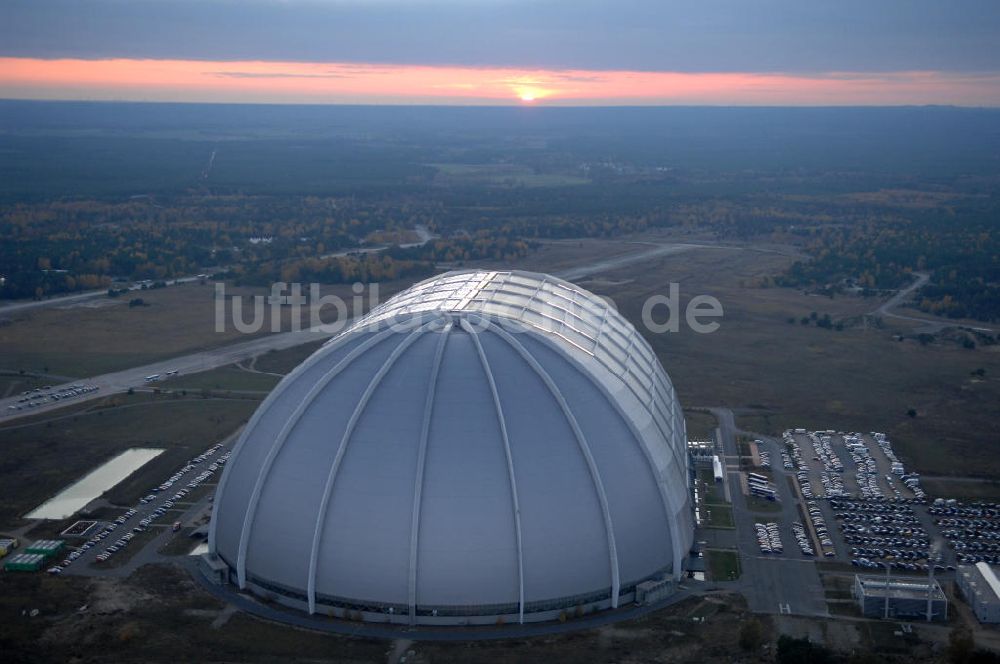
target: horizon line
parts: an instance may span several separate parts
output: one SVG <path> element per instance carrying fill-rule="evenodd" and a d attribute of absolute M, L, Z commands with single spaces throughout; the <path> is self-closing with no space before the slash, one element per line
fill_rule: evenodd
<path fill-rule="evenodd" d="M 428 106 L 549 106 L 624 107 L 663 106 L 832 107 L 967 105 L 971 107 L 1000 107 L 1000 71 L 976 74 L 926 70 L 875 73 L 834 71 L 811 75 L 756 72 L 700 72 L 607 70 L 476 68 L 345 63 L 339 62 L 320 63 L 245 61 L 239 62 L 113 59 L 109 60 L 46 60 L 0 57 L 0 97 L 25 100 L 237 103 L 316 105 Z"/>
<path fill-rule="evenodd" d="M 71 103 L 94 104 L 201 106 L 208 105 L 217 106 L 318 107 L 385 108 L 429 108 L 504 109 L 540 110 L 635 109 L 695 109 L 700 108 L 723 109 L 794 109 L 809 110 L 834 109 L 839 110 L 862 109 L 934 109 L 979 110 L 1000 110 L 1000 105 L 967 105 L 955 103 L 897 104 L 714 104 L 705 103 L 641 104 L 581 104 L 553 103 L 527 104 L 522 102 L 498 103 L 437 103 L 403 102 L 372 102 L 368 103 L 325 101 L 252 101 L 206 100 L 199 101 L 179 100 L 93 99 L 72 98 L 8 97 L 0 95 L 0 103 L 18 102 L 23 103 L 62 104 Z"/>

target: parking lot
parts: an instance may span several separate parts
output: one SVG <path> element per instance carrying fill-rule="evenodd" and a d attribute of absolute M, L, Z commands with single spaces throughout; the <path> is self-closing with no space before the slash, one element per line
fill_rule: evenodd
<path fill-rule="evenodd" d="M 963 505 L 956 501 L 936 500 L 927 510 L 928 515 L 939 529 L 941 536 L 955 553 L 958 562 L 971 564 L 979 562 L 986 562 L 992 565 L 1000 564 L 1000 504 L 992 503 L 982 503 Z"/>
<path fill-rule="evenodd" d="M 99 386 L 82 384 L 74 384 L 56 388 L 46 386 L 24 391 L 16 402 L 6 407 L 10 411 L 16 411 L 29 410 L 50 402 L 67 401 L 79 396 L 97 391 Z"/>
<path fill-rule="evenodd" d="M 195 457 L 158 485 L 150 487 L 149 493 L 136 504 L 112 520 L 102 521 L 85 532 L 88 538 L 80 543 L 69 542 L 65 559 L 47 569 L 52 574 L 73 573 L 87 575 L 94 573 L 94 566 L 110 562 L 134 546 L 150 546 L 156 535 L 178 531 L 189 515 L 199 512 L 212 500 L 211 494 L 221 472 L 231 453 L 232 438 L 209 447 L 204 453 Z M 143 536 L 150 532 L 154 537 Z M 138 551 L 128 551 L 134 556 Z"/>
<path fill-rule="evenodd" d="M 853 567 L 860 571 L 889 570 L 900 575 L 925 575 L 931 572 L 947 578 L 959 563 L 983 561 L 1000 564 L 1000 504 L 966 503 L 925 494 L 918 475 L 909 471 L 895 453 L 890 439 L 878 432 L 787 430 L 782 437 L 740 441 L 728 411 L 719 410 L 719 433 L 726 461 L 726 493 L 731 495 L 735 534 L 706 531 L 701 535 L 712 547 L 735 546 L 740 551 L 743 574 L 739 584 L 753 611 L 799 615 L 828 615 L 820 574 L 841 573 Z"/>
<path fill-rule="evenodd" d="M 811 532 L 806 524 L 794 483 L 789 480 L 795 476 L 785 469 L 780 461 L 783 448 L 779 440 L 765 439 L 743 450 L 738 442 L 731 412 L 719 409 L 719 452 L 725 463 L 725 494 L 730 497 L 735 530 L 704 529 L 698 534 L 709 546 L 719 548 L 736 548 L 740 554 L 741 577 L 729 586 L 746 597 L 751 610 L 763 613 L 821 616 L 828 616 L 822 584 L 812 557 L 803 554 L 800 542 L 815 550 Z M 750 493 L 749 472 L 766 477 L 766 486 L 773 491 L 773 500 Z"/>
<path fill-rule="evenodd" d="M 793 473 L 804 501 L 803 507 L 814 524 L 825 558 L 850 564 L 861 569 L 876 570 L 892 569 L 904 573 L 927 573 L 932 568 L 939 573 L 954 571 L 955 554 L 946 547 L 933 513 L 937 508 L 927 505 L 928 500 L 915 473 L 908 473 L 893 451 L 891 442 L 880 432 L 809 431 L 798 429 L 783 432 L 782 468 Z M 989 552 L 989 543 L 971 545 Z M 1000 553 L 1000 537 L 995 550 Z M 965 544 L 957 540 L 959 548 Z"/>
<path fill-rule="evenodd" d="M 753 527 L 752 533 L 756 546 L 756 553 L 763 556 L 798 560 L 824 556 L 826 549 L 823 542 L 830 542 L 825 518 L 814 500 L 804 500 L 795 479 L 795 468 L 786 464 L 792 459 L 777 441 L 760 439 L 749 444 L 750 466 L 739 473 L 740 480 L 737 490 L 742 492 L 748 517 L 743 519 Z M 747 553 L 751 552 L 748 538 L 744 536 L 740 538 Z M 762 528 L 767 530 L 766 538 Z"/>
<path fill-rule="evenodd" d="M 908 472 L 893 450 L 891 442 L 879 432 L 809 431 L 800 429 L 785 431 L 781 441 L 759 440 L 754 443 L 763 451 L 753 455 L 759 467 L 746 470 L 748 475 L 759 469 L 773 474 L 776 488 L 782 471 L 793 479 L 793 492 L 802 518 L 789 524 L 793 538 L 778 550 L 766 540 L 755 524 L 753 532 L 759 554 L 778 556 L 796 555 L 850 564 L 860 569 L 877 570 L 891 569 L 902 573 L 953 572 L 957 563 L 983 561 L 1000 564 L 1000 505 L 979 503 L 965 505 L 946 498 L 929 498 L 922 489 L 918 474 Z M 782 532 L 790 510 L 783 508 L 768 528 Z"/>
<path fill-rule="evenodd" d="M 1000 505 L 965 505 L 945 499 L 930 500 L 922 495 L 918 478 L 900 469 L 888 441 L 874 434 L 790 431 L 781 439 L 758 439 L 749 445 L 747 454 L 741 454 L 734 439 L 718 450 L 724 459 L 725 483 L 717 490 L 731 498 L 734 529 L 714 531 L 708 545 L 740 550 L 743 575 L 736 583 L 754 611 L 798 615 L 829 615 L 816 561 L 839 562 L 867 570 L 897 570 L 900 574 L 949 573 L 958 562 L 1000 562 Z M 105 575 L 122 572 L 114 568 L 124 551 L 129 568 L 163 559 L 157 551 L 170 540 L 175 529 L 201 521 L 211 508 L 212 494 L 236 436 L 208 448 L 155 486 L 135 505 L 84 530 L 76 543 L 71 535 L 64 559 L 48 569 L 53 574 Z M 752 493 L 747 479 L 752 474 L 765 478 L 764 484 L 773 492 L 773 501 Z"/>

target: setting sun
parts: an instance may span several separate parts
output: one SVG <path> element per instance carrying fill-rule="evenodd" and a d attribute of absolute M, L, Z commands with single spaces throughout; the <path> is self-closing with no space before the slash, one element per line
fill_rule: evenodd
<path fill-rule="evenodd" d="M 516 84 L 511 86 L 514 93 L 519 100 L 524 103 L 531 103 L 548 96 L 553 90 L 545 89 L 534 84 L 538 81 L 533 77 L 521 77 L 520 80 L 511 81 Z"/>
<path fill-rule="evenodd" d="M 1000 103 L 1000 74 L 988 73 L 973 75 L 928 71 L 799 75 L 766 73 L 593 70 L 530 70 L 412 65 L 388 65 L 339 62 L 162 60 L 119 58 L 98 60 L 0 57 L 0 97 L 36 99 L 113 99 L 139 101 L 335 103 L 514 104 L 529 105 L 650 104 L 916 104 L 943 103 L 960 98 L 969 104 L 994 105 Z"/>

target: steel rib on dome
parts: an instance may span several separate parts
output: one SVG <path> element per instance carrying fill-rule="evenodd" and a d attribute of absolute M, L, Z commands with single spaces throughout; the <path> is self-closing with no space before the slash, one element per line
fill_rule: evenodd
<path fill-rule="evenodd" d="M 431 422 L 437 407 L 438 376 L 450 337 L 459 331 L 470 336 L 489 389 L 491 405 L 503 450 L 516 549 L 516 613 L 523 620 L 527 603 L 521 518 L 514 458 L 501 396 L 480 334 L 496 337 L 519 356 L 550 392 L 575 439 L 580 454 L 586 464 L 603 517 L 610 574 L 611 605 L 616 607 L 621 583 L 613 520 L 601 479 L 601 471 L 590 451 L 590 444 L 559 387 L 529 350 L 516 340 L 523 331 L 572 362 L 610 402 L 634 436 L 654 476 L 670 530 L 673 572 L 676 578 L 691 538 L 688 533 L 686 460 L 682 417 L 669 381 L 645 340 L 609 306 L 591 294 L 558 279 L 528 273 L 479 271 L 446 275 L 414 286 L 368 314 L 323 347 L 285 379 L 260 408 L 245 431 L 220 482 L 218 495 L 225 496 L 241 452 L 261 419 L 288 406 L 281 403 L 283 391 L 314 368 L 332 362 L 286 417 L 256 472 L 239 533 L 235 565 L 239 585 L 247 585 L 247 552 L 252 540 L 262 491 L 271 479 L 272 467 L 304 416 L 324 390 L 364 354 L 389 343 L 391 350 L 355 404 L 327 476 L 313 524 L 305 595 L 310 613 L 316 610 L 318 591 L 317 575 L 334 487 L 357 424 L 363 419 L 368 403 L 397 362 L 409 364 L 409 350 L 423 335 L 441 332 L 428 376 L 420 422 L 407 535 L 408 579 L 400 608 L 413 620 L 418 612 L 419 548 L 426 459 Z M 219 550 L 219 512 L 224 500 L 217 500 L 210 531 L 210 549 L 230 561 L 232 549 Z M 615 396 L 623 386 L 648 416 L 648 425 L 636 420 L 635 413 Z M 649 444 L 644 426 L 653 425 L 664 445 Z M 676 470 L 670 478 L 660 476 L 668 464 Z M 665 451 L 670 455 L 670 465 L 659 455 Z M 605 371 L 599 377 L 594 370 L 595 363 Z M 393 326 L 406 323 L 402 335 Z"/>
<path fill-rule="evenodd" d="M 682 413 L 665 413 L 662 404 L 672 402 L 675 395 L 673 387 L 645 339 L 612 308 L 598 297 L 563 280 L 551 276 L 513 271 L 469 271 L 451 274 L 419 283 L 371 311 L 346 331 L 377 324 L 390 319 L 426 312 L 479 312 L 517 321 L 562 340 L 576 350 L 596 359 L 623 382 L 647 408 L 665 435 L 684 431 Z M 676 460 L 681 461 L 679 450 Z"/>
<path fill-rule="evenodd" d="M 431 324 L 427 324 L 409 334 L 394 350 L 372 379 L 355 408 L 347 425 L 326 482 L 316 520 L 309 562 L 307 593 L 310 614 L 315 611 L 316 595 L 316 575 L 318 562 L 320 543 L 327 518 L 327 508 L 334 483 L 356 426 L 378 385 L 393 366 L 396 361 L 417 338 L 421 331 Z"/>
<path fill-rule="evenodd" d="M 518 557 L 518 610 L 519 622 L 523 622 L 525 601 L 524 588 L 523 553 L 523 544 L 520 517 L 520 511 L 511 449 L 502 407 L 495 380 L 491 368 L 480 341 L 465 320 L 461 322 L 464 330 L 472 335 L 482 367 L 488 378 L 490 388 L 493 399 L 501 435 L 503 441 L 508 470 L 513 507 Z M 415 512 L 419 511 L 419 504 L 414 504 Z M 411 612 L 415 606 L 415 598 L 411 603 Z"/>

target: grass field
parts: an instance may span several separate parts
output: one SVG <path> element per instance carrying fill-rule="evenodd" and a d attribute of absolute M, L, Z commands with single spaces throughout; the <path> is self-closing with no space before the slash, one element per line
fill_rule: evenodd
<path fill-rule="evenodd" d="M 923 473 L 1000 476 L 1000 449 L 996 440 L 985 433 L 994 429 L 995 404 L 1000 402 L 1000 349 L 995 346 L 968 350 L 953 342 L 922 345 L 915 340 L 894 341 L 893 334 L 908 329 L 887 324 L 884 328 L 851 327 L 839 332 L 787 320 L 829 313 L 834 320 L 849 319 L 876 308 L 879 302 L 858 297 L 816 298 L 791 289 L 755 287 L 760 276 L 776 274 L 795 258 L 784 248 L 755 247 L 739 249 L 697 249 L 602 274 L 602 280 L 582 284 L 614 300 L 627 319 L 641 325 L 643 305 L 651 295 L 668 295 L 670 282 L 679 284 L 682 310 L 692 296 L 706 294 L 718 298 L 726 312 L 716 333 L 696 334 L 682 322 L 679 333 L 644 333 L 669 373 L 683 404 L 688 407 L 723 405 L 736 409 L 739 427 L 773 435 L 790 426 L 886 431 L 906 464 Z M 971 372 L 984 367 L 985 377 L 978 380 Z M 666 319 L 665 309 L 653 312 L 657 320 Z M 912 407 L 917 417 L 907 415 Z"/>
<path fill-rule="evenodd" d="M 735 527 L 731 506 L 726 502 L 721 485 L 715 482 L 713 472 L 710 466 L 700 466 L 697 470 L 697 481 L 702 492 L 701 503 L 702 514 L 706 527 L 723 528 L 731 528 Z"/>
<path fill-rule="evenodd" d="M 207 371 L 177 376 L 162 382 L 162 388 L 172 390 L 192 390 L 268 392 L 276 386 L 283 376 L 290 372 L 316 351 L 326 340 L 322 340 L 278 351 L 271 351 L 244 363 L 242 367 L 237 365 L 230 365 Z"/>
<path fill-rule="evenodd" d="M 0 346 L 5 349 L 2 369 L 13 370 L 21 369 L 79 377 L 84 377 L 143 364 L 193 349 L 223 344 L 238 339 L 238 333 L 222 334 L 214 333 L 214 292 L 210 285 L 186 284 L 135 294 L 150 305 L 143 307 L 128 307 L 129 296 L 114 298 L 96 298 L 78 306 L 64 307 L 54 306 L 14 314 L 13 322 L 0 328 Z"/>
<path fill-rule="evenodd" d="M 741 572 L 739 560 L 739 555 L 736 550 L 722 549 L 706 549 L 705 554 L 707 559 L 707 563 L 706 567 L 709 573 L 710 578 L 717 581 L 734 579 L 739 577 Z"/>
<path fill-rule="evenodd" d="M 708 527 L 719 528 L 731 528 L 735 527 L 733 519 L 732 509 L 729 505 L 723 504 L 702 504 L 703 514 L 707 516 L 706 521 Z"/>
<path fill-rule="evenodd" d="M 714 415 L 707 412 L 685 409 L 685 418 L 688 440 L 714 440 L 714 436 L 718 423 Z"/>
<path fill-rule="evenodd" d="M 189 536 L 194 529 L 190 527 L 183 527 L 172 538 L 157 551 L 165 555 L 178 556 L 189 555 L 191 551 L 202 542 Z"/>
<path fill-rule="evenodd" d="M 740 467 L 752 467 L 752 456 L 750 444 L 750 439 L 740 434 L 737 438 L 737 447 L 740 457 Z"/>
<path fill-rule="evenodd" d="M 179 398 L 164 395 L 136 394 L 119 396 L 90 404 L 83 412 L 78 406 L 65 417 L 61 409 L 28 425 L 0 429 L 0 472 L 5 479 L 0 485 L 0 526 L 15 526 L 21 515 L 40 504 L 85 473 L 125 449 L 135 446 L 163 448 L 164 452 L 104 495 L 115 504 L 130 505 L 146 493 L 150 485 L 168 476 L 189 458 L 233 432 L 248 418 L 259 403 L 258 399 L 223 399 Z"/>
<path fill-rule="evenodd" d="M 723 487 L 720 483 L 715 482 L 714 473 L 711 467 L 707 465 L 698 468 L 697 473 L 697 477 L 703 492 L 703 501 L 707 503 L 718 504 L 725 502 Z"/>
<path fill-rule="evenodd" d="M 857 297 L 817 298 L 792 289 L 755 287 L 760 277 L 777 274 L 796 258 L 796 250 L 779 246 L 753 246 L 736 250 L 725 248 L 691 250 L 579 280 L 581 285 L 613 300 L 628 320 L 641 325 L 643 304 L 650 295 L 668 293 L 671 281 L 680 285 L 682 309 L 693 295 L 708 294 L 721 300 L 725 313 L 717 333 L 696 335 L 682 323 L 679 333 L 645 334 L 670 375 L 685 407 L 724 405 L 734 409 L 742 428 L 774 435 L 791 426 L 887 431 L 906 464 L 923 473 L 1000 476 L 1000 448 L 984 433 L 993 429 L 994 404 L 1000 403 L 1000 349 L 981 345 L 972 351 L 946 341 L 923 345 L 915 340 L 893 341 L 893 334 L 911 332 L 909 324 L 886 319 L 881 327 L 850 327 L 838 332 L 796 322 L 814 311 L 847 322 L 878 307 L 879 301 Z M 550 243 L 519 262 L 519 267 L 555 270 L 603 258 L 601 245 L 610 257 L 636 248 L 623 239 Z M 649 235 L 646 240 L 706 241 L 696 236 Z M 689 418 L 689 434 L 705 428 Z M 971 375 L 978 368 L 987 370 L 983 379 Z"/>
<path fill-rule="evenodd" d="M 253 367 L 259 371 L 282 374 L 287 374 L 322 346 L 325 341 L 318 341 L 279 351 L 269 352 L 257 357 Z"/>
<path fill-rule="evenodd" d="M 15 375 L 0 375 L 0 398 L 10 396 L 14 396 L 24 391 L 51 384 L 53 381 L 47 379 L 37 378 L 28 376 Z"/>
<path fill-rule="evenodd" d="M 208 371 L 181 375 L 161 382 L 162 389 L 177 390 L 210 390 L 268 392 L 280 381 L 280 377 L 271 374 L 245 370 L 234 365 L 229 365 Z"/>
<path fill-rule="evenodd" d="M 260 332 L 249 334 L 239 332 L 232 323 L 231 309 L 226 309 L 224 331 L 216 331 L 216 303 L 214 285 L 190 283 L 113 298 L 99 297 L 74 306 L 55 306 L 11 314 L 11 323 L 0 326 L 0 370 L 15 372 L 21 370 L 77 377 L 86 377 L 132 367 L 180 355 L 233 343 L 270 333 L 271 310 L 269 305 L 263 310 L 266 323 Z M 348 283 L 323 287 L 322 294 L 337 294 L 352 306 L 354 296 Z M 237 288 L 229 284 L 226 288 L 226 295 L 258 296 L 268 294 L 264 289 Z M 383 299 L 408 284 L 400 282 L 380 283 L 380 294 Z M 279 331 L 291 329 L 289 307 L 283 307 Z M 330 322 L 336 314 L 332 306 L 322 308 L 322 322 Z M 148 306 L 128 307 L 128 300 L 140 296 Z M 302 324 L 308 326 L 310 313 L 303 307 Z M 252 318 L 251 311 L 243 313 L 245 321 Z"/>
<path fill-rule="evenodd" d="M 979 500 L 995 502 L 1000 502 L 1000 482 L 983 480 L 977 481 L 954 480 L 942 478 L 922 477 L 921 484 L 929 495 L 974 501 Z"/>

